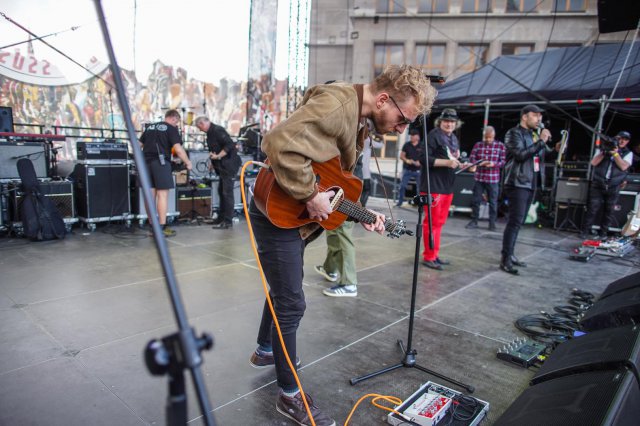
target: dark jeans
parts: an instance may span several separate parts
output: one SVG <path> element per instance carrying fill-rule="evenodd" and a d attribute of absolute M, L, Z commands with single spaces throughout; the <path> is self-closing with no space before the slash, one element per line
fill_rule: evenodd
<path fill-rule="evenodd" d="M 400 205 L 404 202 L 406 188 L 411 178 L 415 178 L 416 182 L 416 195 L 420 193 L 419 189 L 420 177 L 420 170 L 416 171 L 405 169 L 403 172 L 401 183 L 398 196 L 398 200 L 397 204 Z"/>
<path fill-rule="evenodd" d="M 227 223 L 232 223 L 234 215 L 234 178 L 235 174 L 231 174 L 227 172 L 222 172 L 219 174 L 218 193 L 220 202 L 219 217 Z"/>
<path fill-rule="evenodd" d="M 504 231 L 503 237 L 502 254 L 503 258 L 513 255 L 519 231 L 526 217 L 534 196 L 535 191 L 530 189 L 520 188 L 510 186 L 504 188 L 504 193 L 508 200 L 509 207 L 507 224 Z"/>
<path fill-rule="evenodd" d="M 258 253 L 270 290 L 270 295 L 279 323 L 288 354 L 294 365 L 296 361 L 296 331 L 306 308 L 304 293 L 302 288 L 303 272 L 303 261 L 305 244 L 297 229 L 284 229 L 276 227 L 257 209 L 252 200 L 250 208 L 250 217 L 258 247 Z M 293 374 L 286 361 L 282 347 L 276 331 L 266 299 L 265 301 L 257 341 L 260 346 L 273 346 L 273 352 L 278 386 L 286 391 L 290 391 L 297 388 Z"/>
<path fill-rule="evenodd" d="M 363 186 L 360 198 L 360 202 L 363 207 L 366 206 L 370 193 L 371 189 L 371 179 L 363 179 Z"/>
<path fill-rule="evenodd" d="M 591 187 L 589 194 L 589 204 L 583 227 L 583 232 L 590 232 L 595 220 L 596 216 L 601 208 L 603 209 L 599 233 L 601 235 L 606 235 L 610 226 L 615 219 L 614 214 L 614 207 L 618 201 L 620 188 L 619 186 L 613 187 L 605 187 L 604 185 L 594 182 Z"/>
<path fill-rule="evenodd" d="M 490 225 L 495 225 L 497 217 L 497 204 L 499 188 L 499 183 L 490 183 L 475 181 L 473 189 L 472 214 L 473 221 L 477 221 L 479 218 L 479 211 L 482 200 L 482 196 L 486 191 L 489 205 L 489 221 Z"/>

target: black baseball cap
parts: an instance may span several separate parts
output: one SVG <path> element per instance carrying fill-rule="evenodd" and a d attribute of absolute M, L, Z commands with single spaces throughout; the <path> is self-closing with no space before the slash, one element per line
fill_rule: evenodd
<path fill-rule="evenodd" d="M 537 106 L 538 105 L 533 104 L 529 104 L 522 108 L 520 114 L 521 116 L 526 114 L 530 112 L 538 113 L 542 113 L 545 111 Z"/>
<path fill-rule="evenodd" d="M 627 131 L 620 131 L 616 136 L 616 137 L 628 139 L 630 140 L 631 138 L 631 136 L 629 132 Z"/>

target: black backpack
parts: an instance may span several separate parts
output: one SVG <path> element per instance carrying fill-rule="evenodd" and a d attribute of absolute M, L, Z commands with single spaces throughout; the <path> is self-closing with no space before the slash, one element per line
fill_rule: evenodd
<path fill-rule="evenodd" d="M 33 164 L 29 159 L 24 158 L 17 161 L 17 168 L 21 179 L 24 196 L 21 202 L 21 218 L 23 226 L 23 231 L 26 237 L 34 241 L 40 241 L 56 239 L 64 239 L 66 230 L 64 222 L 61 216 L 49 198 L 42 194 Z"/>

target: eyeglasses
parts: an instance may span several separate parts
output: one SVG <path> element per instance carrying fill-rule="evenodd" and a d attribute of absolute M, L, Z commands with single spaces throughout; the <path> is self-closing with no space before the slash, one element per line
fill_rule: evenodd
<path fill-rule="evenodd" d="M 401 125 L 408 125 L 412 124 L 413 121 L 412 121 L 408 119 L 407 118 L 401 110 L 396 102 L 391 95 L 389 97 L 398 110 L 402 118 L 402 119 L 400 122 Z"/>

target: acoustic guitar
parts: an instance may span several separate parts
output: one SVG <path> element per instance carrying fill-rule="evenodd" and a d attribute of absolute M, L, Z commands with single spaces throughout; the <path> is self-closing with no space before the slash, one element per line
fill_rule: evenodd
<path fill-rule="evenodd" d="M 254 201 L 259 210 L 277 227 L 288 229 L 295 228 L 314 222 L 328 230 L 336 229 L 349 217 L 368 224 L 373 224 L 376 220 L 375 214 L 358 204 L 358 200 L 362 189 L 362 182 L 350 173 L 342 170 L 339 156 L 324 163 L 311 163 L 319 190 L 324 192 L 331 191 L 336 192 L 331 201 L 332 213 L 323 221 L 310 218 L 305 204 L 296 200 L 280 188 L 271 169 L 263 168 L 259 171 L 254 188 Z M 412 231 L 407 231 L 405 222 L 401 220 L 394 222 L 387 218 L 384 225 L 388 237 L 397 238 L 404 234 L 412 235 Z"/>

